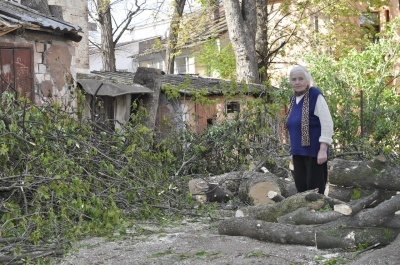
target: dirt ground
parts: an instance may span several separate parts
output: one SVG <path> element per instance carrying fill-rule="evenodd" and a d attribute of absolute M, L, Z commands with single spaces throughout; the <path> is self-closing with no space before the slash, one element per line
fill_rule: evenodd
<path fill-rule="evenodd" d="M 130 264 L 151 265 L 187 264 L 206 265 L 215 264 L 219 265 L 248 264 L 286 265 L 305 264 L 346 264 L 353 260 L 354 253 L 350 253 L 339 250 L 320 250 L 313 247 L 294 245 L 283 245 L 261 241 L 245 237 L 238 237 L 218 235 L 218 221 L 190 219 L 170 226 L 161 226 L 153 224 L 139 224 L 125 235 L 116 235 L 113 239 L 99 238 L 91 238 L 80 241 L 70 253 L 57 263 L 63 265 L 79 265 L 100 264 L 119 265 Z"/>

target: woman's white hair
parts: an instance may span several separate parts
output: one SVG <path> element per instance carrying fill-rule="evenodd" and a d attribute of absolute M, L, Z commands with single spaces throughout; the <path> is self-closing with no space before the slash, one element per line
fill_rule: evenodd
<path fill-rule="evenodd" d="M 306 79 L 309 86 L 315 85 L 311 75 L 307 69 L 306 67 L 299 65 L 295 65 L 291 70 L 289 76 L 289 81 L 293 72 L 300 71 L 304 73 Z"/>

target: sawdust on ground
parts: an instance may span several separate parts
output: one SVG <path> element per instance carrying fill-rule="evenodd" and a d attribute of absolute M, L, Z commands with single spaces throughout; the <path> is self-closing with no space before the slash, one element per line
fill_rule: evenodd
<path fill-rule="evenodd" d="M 89 265 L 93 264 L 116 265 L 151 265 L 187 264 L 206 265 L 214 264 L 218 265 L 251 264 L 284 265 L 307 264 L 311 265 L 324 264 L 344 264 L 351 261 L 354 254 L 338 250 L 321 250 L 314 247 L 295 245 L 289 245 L 277 244 L 239 236 L 218 235 L 218 221 L 202 220 L 185 220 L 180 223 L 168 226 L 162 226 L 155 224 L 138 224 L 124 235 L 114 235 L 112 239 L 102 238 L 89 238 L 81 241 L 61 260 L 56 264 L 67 265 Z"/>

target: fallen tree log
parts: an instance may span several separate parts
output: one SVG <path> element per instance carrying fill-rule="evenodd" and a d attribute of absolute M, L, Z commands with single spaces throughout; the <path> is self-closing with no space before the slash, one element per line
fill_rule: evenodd
<path fill-rule="evenodd" d="M 376 191 L 376 192 L 367 197 L 361 199 L 355 202 L 353 205 L 345 204 L 337 200 L 327 197 L 326 197 L 321 194 L 311 195 L 317 197 L 313 199 L 316 200 L 319 196 L 324 202 L 322 207 L 329 204 L 329 207 L 334 209 L 339 207 L 339 211 L 336 210 L 332 211 L 314 211 L 318 209 L 310 209 L 310 207 L 304 207 L 277 218 L 277 221 L 281 223 L 292 224 L 310 225 L 315 224 L 324 224 L 338 219 L 346 215 L 354 214 L 360 211 L 375 200 L 380 195 L 380 191 Z M 346 211 L 346 213 L 342 213 L 343 207 Z"/>
<path fill-rule="evenodd" d="M 273 200 L 268 197 L 268 192 L 271 191 L 275 192 L 283 197 L 287 197 L 293 195 L 297 192 L 294 182 L 280 178 L 269 172 L 264 173 L 251 171 L 246 171 L 242 172 L 233 172 L 220 175 L 203 178 L 191 179 L 189 182 L 189 191 L 197 201 L 202 202 L 208 201 L 212 202 L 216 201 L 220 202 L 224 202 L 235 196 L 239 198 L 244 203 L 252 205 L 263 205 L 273 203 Z"/>
<path fill-rule="evenodd" d="M 272 222 L 277 222 L 277 218 L 284 215 L 292 212 L 299 208 L 304 207 L 308 207 L 311 200 L 306 198 L 310 197 L 311 198 L 315 198 L 309 195 L 317 193 L 317 190 L 312 190 L 310 191 L 302 192 L 289 197 L 282 201 L 277 203 L 258 206 L 253 206 L 242 208 L 236 211 L 236 217 L 249 217 L 260 220 Z"/>
<path fill-rule="evenodd" d="M 400 191 L 400 166 L 393 166 L 386 163 L 385 157 L 378 157 L 370 161 L 352 161 L 336 158 L 328 163 L 328 170 L 329 182 L 335 185 L 346 187 L 358 187 L 362 189 L 384 189 L 394 191 Z"/>
<path fill-rule="evenodd" d="M 277 192 L 273 191 L 269 191 L 267 195 L 272 201 L 277 202 L 283 201 L 286 198 L 284 197 L 280 194 Z"/>
<path fill-rule="evenodd" d="M 384 225 L 385 227 L 392 228 L 400 228 L 400 216 L 398 215 L 396 215 L 391 218 L 393 219 L 388 220 Z"/>
<path fill-rule="evenodd" d="M 260 240 L 283 244 L 298 244 L 302 245 L 315 246 L 315 227 L 312 226 L 290 225 L 276 223 L 263 221 L 250 218 L 231 218 L 233 219 L 224 220 L 220 222 L 218 230 L 219 234 L 233 236 L 244 236 Z"/>
<path fill-rule="evenodd" d="M 322 249 L 334 248 L 351 249 L 355 248 L 361 244 L 379 244 L 383 246 L 389 244 L 400 234 L 400 229 L 392 229 L 375 227 L 367 228 L 351 228 L 338 226 L 330 229 L 323 229 L 319 226 L 305 225 L 295 225 L 275 223 L 262 221 L 249 218 L 234 218 L 221 221 L 218 228 L 218 233 L 222 235 L 237 236 L 244 236 L 264 241 L 283 244 L 297 244 L 311 246 L 315 246 Z"/>
<path fill-rule="evenodd" d="M 333 206 L 334 211 L 336 211 L 345 215 L 353 215 L 357 213 L 366 207 L 371 204 L 381 196 L 381 192 L 379 191 L 375 191 L 375 192 L 371 194 L 372 195 L 360 199 L 356 201 L 352 204 L 337 204 Z"/>
<path fill-rule="evenodd" d="M 233 198 L 233 194 L 228 190 L 222 188 L 216 183 L 210 183 L 202 179 L 196 178 L 198 179 L 193 179 L 189 181 L 188 186 L 189 184 L 189 191 L 195 199 L 196 200 L 200 202 L 226 202 L 232 198 Z"/>
<path fill-rule="evenodd" d="M 283 224 L 300 225 L 311 225 L 324 224 L 338 219 L 343 216 L 341 213 L 333 211 L 326 212 L 322 212 L 310 211 L 309 207 L 304 207 L 296 210 L 288 214 L 278 217 L 277 220 L 278 222 Z"/>
<path fill-rule="evenodd" d="M 361 246 L 366 247 L 374 244 L 378 244 L 381 246 L 386 246 L 396 239 L 400 232 L 400 229 L 387 228 L 379 227 L 345 227 L 340 226 L 329 229 L 324 229 L 320 227 L 316 231 L 316 247 L 319 249 L 326 249 L 337 248 L 349 250 L 354 250 Z"/>
<path fill-rule="evenodd" d="M 357 227 L 373 227 L 384 226 L 386 223 L 391 221 L 395 215 L 396 212 L 400 210 L 400 194 L 399 194 L 381 203 L 377 206 L 373 208 L 369 208 L 359 212 L 353 216 L 341 218 L 336 221 L 325 224 L 325 228 L 340 226 Z"/>
<path fill-rule="evenodd" d="M 400 211 L 400 195 L 397 195 L 373 208 L 364 209 L 365 206 L 379 196 L 380 192 L 377 191 L 366 198 L 359 200 L 358 205 L 354 205 L 354 209 L 361 211 L 351 216 L 345 216 L 339 213 L 333 211 L 325 213 L 321 212 L 314 212 L 310 215 L 309 206 L 311 202 L 320 202 L 319 198 L 320 194 L 315 195 L 316 191 L 307 191 L 285 199 L 284 201 L 271 205 L 247 208 L 247 215 L 251 218 L 234 218 L 222 221 L 219 226 L 218 232 L 222 234 L 235 236 L 240 235 L 278 243 L 288 243 L 310 245 L 314 244 L 319 248 L 354 248 L 360 244 L 373 244 L 388 245 L 400 233 L 400 229 L 394 226 L 396 213 Z M 301 225 L 292 225 L 294 219 Z M 314 238 L 310 240 L 310 234 L 314 233 Z M 303 223 L 310 223 L 314 225 L 305 225 Z M 282 215 L 287 210 L 287 216 Z M 292 207 L 298 207 L 294 211 Z M 315 217 L 314 221 L 309 217 Z M 285 217 L 276 216 L 280 214 Z M 393 224 L 387 227 L 386 224 Z M 295 218 L 290 218 L 290 216 L 295 216 Z M 275 220 L 280 221 L 277 224 Z M 304 220 L 306 215 L 307 221 Z M 265 218 L 261 220 L 260 217 Z M 315 225 L 321 223 L 321 225 Z"/>
<path fill-rule="evenodd" d="M 327 196 L 340 200 L 344 202 L 348 202 L 351 200 L 352 196 L 353 188 L 337 186 L 338 185 L 333 185 L 332 183 L 328 183 L 325 193 Z"/>
<path fill-rule="evenodd" d="M 398 235 L 396 239 L 388 246 L 384 247 L 386 248 L 376 249 L 372 250 L 367 253 L 366 253 L 358 259 L 353 262 L 352 262 L 348 265 L 362 265 L 395 264 L 399 264 L 400 262 L 400 235 Z"/>
<path fill-rule="evenodd" d="M 212 183 L 216 183 L 222 187 L 224 189 L 228 190 L 234 194 L 238 192 L 241 182 L 243 178 L 243 172 L 239 171 L 236 171 L 232 172 L 226 173 L 219 175 L 211 176 L 205 179 L 209 182 Z"/>
<path fill-rule="evenodd" d="M 268 204 L 273 202 L 268 196 L 268 192 L 273 191 L 279 194 L 282 192 L 278 184 L 278 178 L 271 173 L 264 173 L 254 172 L 248 177 L 243 179 L 239 188 L 238 195 L 241 201 L 245 202 L 251 205 L 255 205 L 255 206 Z"/>

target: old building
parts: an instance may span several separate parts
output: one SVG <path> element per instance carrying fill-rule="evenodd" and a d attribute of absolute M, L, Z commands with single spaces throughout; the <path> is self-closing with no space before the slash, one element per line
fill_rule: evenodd
<path fill-rule="evenodd" d="M 1 78 L 0 89 L 1 94 L 7 90 L 12 91 L 18 95 L 22 95 L 28 97 L 37 105 L 47 104 L 57 101 L 65 105 L 74 106 L 74 97 L 75 83 L 77 71 L 88 66 L 88 62 L 77 52 L 77 48 L 84 35 L 81 27 L 57 17 L 61 17 L 63 9 L 47 7 L 48 14 L 44 14 L 43 9 L 47 6 L 41 6 L 41 12 L 11 0 L 0 1 L 0 74 Z"/>
<path fill-rule="evenodd" d="M 154 68 L 141 68 L 136 73 L 120 72 L 108 72 L 94 71 L 89 75 L 79 75 L 78 84 L 87 94 L 86 101 L 86 116 L 102 122 L 111 120 L 113 128 L 121 128 L 121 125 L 127 122 L 133 110 L 130 105 L 135 101 L 142 104 L 147 108 L 149 116 L 145 124 L 155 128 L 160 135 L 167 135 L 171 129 L 181 131 L 189 129 L 198 133 L 204 132 L 207 127 L 225 120 L 234 118 L 235 114 L 247 108 L 247 103 L 255 98 L 265 98 L 268 102 L 268 94 L 271 88 L 267 88 L 263 85 L 253 84 L 244 85 L 220 79 L 201 77 L 194 75 L 167 74 Z M 229 94 L 230 86 L 235 86 L 235 91 L 244 93 Z M 175 97 L 168 97 L 169 89 L 176 90 Z M 206 101 L 198 101 L 198 93 L 201 93 Z"/>

